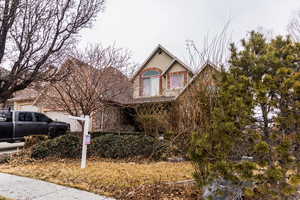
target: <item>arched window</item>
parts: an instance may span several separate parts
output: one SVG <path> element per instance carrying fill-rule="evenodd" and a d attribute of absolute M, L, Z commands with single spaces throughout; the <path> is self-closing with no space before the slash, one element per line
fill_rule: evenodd
<path fill-rule="evenodd" d="M 158 69 L 152 69 L 146 71 L 142 74 L 143 88 L 143 96 L 158 96 L 160 91 L 160 77 L 161 71 Z"/>

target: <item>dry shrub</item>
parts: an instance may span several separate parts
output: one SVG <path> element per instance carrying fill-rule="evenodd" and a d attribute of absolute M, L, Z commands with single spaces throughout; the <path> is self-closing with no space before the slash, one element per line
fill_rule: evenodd
<path fill-rule="evenodd" d="M 138 187 L 129 189 L 128 192 L 124 192 L 118 196 L 118 199 L 125 200 L 142 200 L 140 199 L 147 200 L 202 200 L 201 195 L 201 191 L 193 185 L 177 185 L 158 183 L 159 184 L 147 185 L 142 185 Z"/>
<path fill-rule="evenodd" d="M 11 199 L 6 197 L 0 196 L 0 200 L 13 200 Z"/>
<path fill-rule="evenodd" d="M 158 137 L 159 133 L 162 133 L 166 131 L 168 126 L 169 126 L 169 112 L 171 105 L 170 103 L 152 103 L 150 104 L 145 104 L 139 105 L 135 107 L 137 121 L 141 124 L 141 128 L 145 133 L 145 134 L 154 136 Z"/>
<path fill-rule="evenodd" d="M 34 162 L 35 160 L 31 158 L 31 149 L 27 149 L 23 148 L 23 149 L 15 153 L 11 154 L 6 154 L 4 158 L 6 162 L 5 163 L 10 165 L 11 166 L 18 166 L 28 164 Z"/>
<path fill-rule="evenodd" d="M 46 135 L 35 135 L 31 136 L 26 136 L 25 139 L 24 148 L 29 148 L 37 144 L 41 144 L 40 143 L 47 140 L 48 138 L 48 136 Z"/>

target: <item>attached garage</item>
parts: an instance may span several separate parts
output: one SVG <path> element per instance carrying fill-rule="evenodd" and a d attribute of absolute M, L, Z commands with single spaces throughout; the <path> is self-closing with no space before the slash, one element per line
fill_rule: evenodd
<path fill-rule="evenodd" d="M 38 107 L 31 105 L 19 105 L 19 106 L 18 110 L 25 111 L 38 112 L 39 111 Z"/>
<path fill-rule="evenodd" d="M 81 127 L 79 123 L 75 120 L 70 119 L 68 114 L 60 112 L 50 111 L 45 111 L 44 114 L 45 114 L 50 118 L 55 121 L 59 121 L 68 123 L 70 124 L 70 128 L 71 132 L 81 131 Z"/>

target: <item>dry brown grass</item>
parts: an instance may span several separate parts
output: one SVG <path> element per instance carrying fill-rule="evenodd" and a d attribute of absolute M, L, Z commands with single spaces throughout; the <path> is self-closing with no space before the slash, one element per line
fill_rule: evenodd
<path fill-rule="evenodd" d="M 0 200 L 12 200 L 12 199 L 1 196 L 0 195 Z"/>
<path fill-rule="evenodd" d="M 89 161 L 87 169 L 80 169 L 80 160 L 54 160 L 52 161 L 38 161 L 20 164 L 17 165 L 9 164 L 0 165 L 0 171 L 6 173 L 14 174 L 22 176 L 30 177 L 55 183 L 77 188 L 104 195 L 117 197 L 126 191 L 129 191 L 142 185 L 147 185 L 160 184 L 168 182 L 175 182 L 190 179 L 192 178 L 193 167 L 191 163 L 187 162 L 176 163 L 162 162 L 139 163 L 103 160 L 99 161 L 100 160 Z"/>

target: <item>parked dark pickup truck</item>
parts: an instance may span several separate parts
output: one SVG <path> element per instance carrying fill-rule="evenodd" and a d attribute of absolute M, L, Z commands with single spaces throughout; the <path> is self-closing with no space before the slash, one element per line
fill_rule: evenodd
<path fill-rule="evenodd" d="M 68 129 L 69 131 L 70 125 L 63 122 L 57 122 L 52 120 L 45 115 L 41 113 L 36 112 L 16 111 L 0 111 L 0 141 L 13 141 L 22 139 L 26 136 L 35 135 L 47 135 L 53 137 L 65 134 Z"/>

